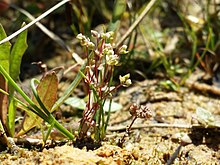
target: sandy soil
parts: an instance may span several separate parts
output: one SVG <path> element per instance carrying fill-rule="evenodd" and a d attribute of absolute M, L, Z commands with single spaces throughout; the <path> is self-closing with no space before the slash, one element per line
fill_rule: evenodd
<path fill-rule="evenodd" d="M 112 114 L 107 137 L 99 149 L 86 151 L 86 148 L 80 149 L 74 147 L 68 143 L 64 145 L 46 149 L 40 152 L 35 150 L 29 150 L 22 148 L 14 155 L 7 153 L 1 153 L 0 158 L 1 164 L 48 164 L 46 165 L 59 164 L 115 164 L 119 165 L 124 164 L 211 164 L 220 164 L 220 138 L 219 140 L 220 130 L 218 127 L 206 127 L 200 124 L 195 114 L 196 108 L 201 107 L 212 113 L 215 119 L 219 121 L 220 109 L 219 110 L 220 102 L 218 96 L 213 96 L 183 87 L 177 92 L 169 91 L 165 91 L 158 85 L 160 80 L 146 80 L 138 83 L 123 92 L 116 98 L 124 107 L 121 111 L 116 112 Z M 138 102 L 141 104 L 147 104 L 152 111 L 153 115 L 151 119 L 147 120 L 139 119 L 134 123 L 133 128 L 126 140 L 122 148 L 117 146 L 117 142 L 123 135 L 127 126 L 131 121 L 131 117 L 128 111 L 129 105 L 133 102 Z M 191 127 L 194 123 L 195 127 Z"/>

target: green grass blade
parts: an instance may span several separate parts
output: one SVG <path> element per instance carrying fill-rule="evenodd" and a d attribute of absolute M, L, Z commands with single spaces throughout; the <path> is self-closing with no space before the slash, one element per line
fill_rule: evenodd
<path fill-rule="evenodd" d="M 7 72 L 3 67 L 4 66 L 0 65 L 0 71 L 1 73 L 8 81 L 16 90 L 26 101 L 28 103 L 34 108 L 37 109 L 37 107 L 33 102 L 23 91 L 15 82 L 10 76 Z"/>
<path fill-rule="evenodd" d="M 7 123 L 11 138 L 12 137 L 14 137 L 15 129 L 15 119 L 16 105 L 17 103 L 14 99 L 13 97 L 10 101 L 8 112 L 8 121 Z"/>

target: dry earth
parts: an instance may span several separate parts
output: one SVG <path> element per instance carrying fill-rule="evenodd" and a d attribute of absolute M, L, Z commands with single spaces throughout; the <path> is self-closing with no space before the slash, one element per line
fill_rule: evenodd
<path fill-rule="evenodd" d="M 160 80 L 147 80 L 137 83 L 132 87 L 125 91 L 120 93 L 116 99 L 125 107 L 120 111 L 113 113 L 111 119 L 107 137 L 102 146 L 95 150 L 86 151 L 86 149 L 78 149 L 69 144 L 53 147 L 55 148 L 43 149 L 42 153 L 35 150 L 19 149 L 18 153 L 14 155 L 3 153 L 0 156 L 0 161 L 2 165 L 11 164 L 48 164 L 46 165 L 59 164 L 115 164 L 119 165 L 124 164 L 209 164 L 220 164 L 220 138 L 219 140 L 220 130 L 218 127 L 206 127 L 200 124 L 195 114 L 196 108 L 201 107 L 212 113 L 216 121 L 219 121 L 220 109 L 220 101 L 218 96 L 211 96 L 201 91 L 196 91 L 182 86 L 178 92 L 168 91 L 164 91 L 159 84 Z M 131 117 L 128 111 L 129 105 L 133 102 L 138 102 L 141 104 L 147 104 L 152 111 L 153 115 L 150 120 L 137 119 L 134 124 L 129 138 L 126 138 L 123 148 L 117 147 L 117 142 L 123 135 L 127 125 L 131 122 Z M 196 127 L 191 127 L 193 123 Z"/>

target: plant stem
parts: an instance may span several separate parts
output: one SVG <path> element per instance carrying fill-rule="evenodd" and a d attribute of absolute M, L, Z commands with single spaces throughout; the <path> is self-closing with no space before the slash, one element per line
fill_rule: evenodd
<path fill-rule="evenodd" d="M 14 81 L 5 70 L 2 66 L 1 64 L 0 67 L 0 71 L 9 82 L 17 91 L 18 92 L 19 92 L 22 97 L 31 105 L 33 102 L 32 101 L 22 90 Z"/>
<path fill-rule="evenodd" d="M 132 121 L 128 127 L 127 126 L 126 131 L 124 135 L 121 140 L 119 140 L 118 145 L 119 147 L 123 147 L 122 146 L 125 141 L 125 137 L 129 136 L 131 128 L 134 123 L 134 122 L 137 118 L 137 116 L 135 116 L 132 120 Z"/>
<path fill-rule="evenodd" d="M 75 138 L 76 137 L 65 128 L 62 126 L 64 125 L 62 125 L 51 115 L 48 117 L 53 120 L 52 123 L 53 123 L 55 128 L 60 131 L 60 132 L 71 140 L 74 140 Z M 49 124 L 51 124 L 50 122 Z"/>

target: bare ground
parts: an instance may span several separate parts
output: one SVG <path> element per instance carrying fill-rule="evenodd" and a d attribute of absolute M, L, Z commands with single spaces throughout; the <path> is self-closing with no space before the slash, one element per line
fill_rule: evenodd
<path fill-rule="evenodd" d="M 64 145 L 46 149 L 40 152 L 35 150 L 29 150 L 22 148 L 14 155 L 3 153 L 0 156 L 1 164 L 74 164 L 139 164 L 220 164 L 220 138 L 219 140 L 220 131 L 218 127 L 206 127 L 200 124 L 195 114 L 196 108 L 201 107 L 212 113 L 215 119 L 219 121 L 220 110 L 219 97 L 210 95 L 201 91 L 196 91 L 182 86 L 177 92 L 162 90 L 159 84 L 160 80 L 147 80 L 137 83 L 122 93 L 116 98 L 124 107 L 121 111 L 116 112 L 112 114 L 107 137 L 100 148 L 93 150 L 79 149 L 74 147 L 68 143 Z M 132 121 L 128 111 L 129 105 L 133 102 L 138 102 L 141 104 L 147 104 L 152 111 L 153 115 L 150 120 L 139 119 L 134 123 L 133 128 L 126 140 L 122 148 L 117 146 L 117 142 L 123 135 L 127 126 Z M 51 137 L 59 136 L 53 133 Z"/>

